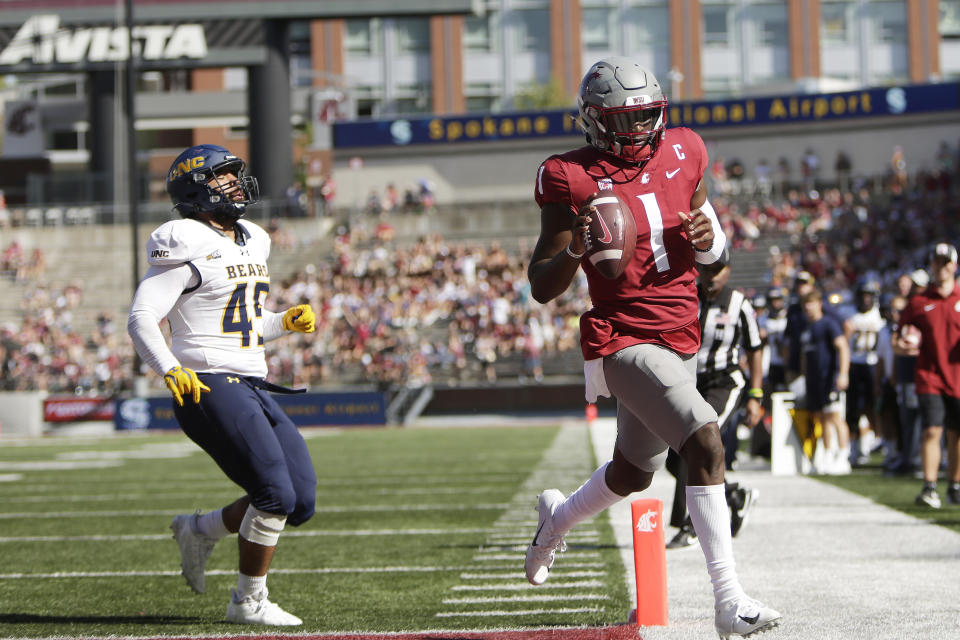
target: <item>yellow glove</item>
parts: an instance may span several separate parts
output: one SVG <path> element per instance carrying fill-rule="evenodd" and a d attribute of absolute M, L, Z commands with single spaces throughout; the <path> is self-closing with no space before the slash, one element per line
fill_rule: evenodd
<path fill-rule="evenodd" d="M 308 333 L 315 331 L 315 314 L 309 304 L 293 306 L 285 312 L 282 321 L 284 330 Z"/>
<path fill-rule="evenodd" d="M 192 369 L 177 366 L 170 369 L 164 376 L 164 381 L 178 405 L 182 407 L 184 404 L 184 396 L 192 396 L 193 402 L 197 405 L 200 401 L 202 392 L 209 392 L 210 388 L 200 381 L 197 375 Z"/>

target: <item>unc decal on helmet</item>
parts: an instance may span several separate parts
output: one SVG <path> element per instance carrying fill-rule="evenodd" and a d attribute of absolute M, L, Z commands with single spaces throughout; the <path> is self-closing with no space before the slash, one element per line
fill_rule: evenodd
<path fill-rule="evenodd" d="M 219 145 L 204 144 L 191 147 L 182 152 L 173 162 L 167 176 L 166 188 L 177 211 L 184 217 L 195 217 L 197 213 L 207 212 L 217 214 L 235 220 L 244 215 L 247 205 L 257 202 L 259 195 L 258 183 L 255 177 L 247 175 L 245 162 Z M 229 180 L 220 180 L 228 173 L 235 177 Z"/>
<path fill-rule="evenodd" d="M 578 123 L 585 135 L 588 143 L 600 150 L 610 153 L 630 162 L 643 166 L 656 154 L 665 133 L 667 100 L 657 80 L 653 74 L 629 58 L 614 56 L 598 61 L 586 73 L 579 88 L 577 103 L 579 112 Z"/>

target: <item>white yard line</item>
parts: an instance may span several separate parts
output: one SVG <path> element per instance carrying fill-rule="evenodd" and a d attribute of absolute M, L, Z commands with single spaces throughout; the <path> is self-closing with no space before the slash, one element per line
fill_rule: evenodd
<path fill-rule="evenodd" d="M 546 614 L 568 614 L 598 612 L 604 610 L 599 607 L 581 607 L 578 608 L 536 609 L 531 610 L 479 611 L 440 612 L 434 615 L 439 618 L 452 617 L 507 617 L 524 616 Z"/>
<path fill-rule="evenodd" d="M 610 596 L 603 594 L 589 593 L 587 594 L 537 594 L 506 596 L 480 597 L 449 598 L 443 600 L 443 604 L 484 604 L 514 602 L 538 602 L 607 600 Z"/>
<path fill-rule="evenodd" d="M 270 574 L 370 574 L 393 573 L 437 573 L 462 571 L 464 567 L 434 567 L 401 566 L 397 567 L 334 567 L 307 569 L 293 568 L 289 569 L 277 568 L 271 568 Z M 146 570 L 133 570 L 131 571 L 111 571 L 28 573 L 18 573 L 0 574 L 0 579 L 52 579 L 75 578 L 113 578 L 181 576 L 181 571 L 163 570 L 154 571 Z M 235 576 L 237 572 L 232 570 L 208 570 L 204 573 L 208 576 Z"/>
<path fill-rule="evenodd" d="M 586 470 L 592 463 L 584 443 L 583 425 L 571 423 L 563 426 L 512 500 L 510 508 L 503 513 L 494 525 L 495 530 L 473 557 L 476 563 L 485 563 L 492 559 L 503 562 L 512 561 L 507 571 L 492 572 L 500 567 L 478 564 L 477 571 L 465 571 L 459 575 L 462 581 L 498 581 L 481 584 L 461 584 L 450 587 L 453 592 L 471 591 L 506 594 L 519 591 L 530 591 L 522 595 L 501 595 L 466 598 L 448 598 L 442 602 L 450 608 L 435 614 L 439 617 L 534 615 L 543 613 L 566 614 L 601 611 L 603 607 L 518 610 L 510 612 L 465 610 L 464 605 L 479 603 L 512 602 L 545 602 L 578 599 L 579 594 L 550 595 L 549 591 L 602 587 L 603 582 L 581 578 L 604 578 L 603 563 L 570 562 L 548 582 L 536 589 L 527 583 L 523 569 L 525 551 L 537 523 L 536 505 L 538 493 L 547 488 L 558 486 L 567 491 L 577 487 L 590 473 Z M 599 532 L 588 525 L 567 541 L 589 543 L 599 540 Z M 599 553 L 593 552 L 593 557 L 599 557 Z"/>
<path fill-rule="evenodd" d="M 533 588 L 526 582 L 511 581 L 506 583 L 496 583 L 480 585 L 456 585 L 451 587 L 451 591 L 512 591 L 529 590 Z M 598 588 L 607 586 L 605 582 L 596 580 L 583 580 L 579 581 L 565 582 L 561 579 L 553 579 L 535 588 L 539 591 L 544 591 L 564 589 Z"/>
<path fill-rule="evenodd" d="M 509 507 L 509 504 L 459 504 L 384 505 L 326 506 L 316 507 L 316 513 L 354 513 L 387 512 L 460 511 L 489 510 L 501 510 Z M 127 517 L 160 516 L 171 516 L 181 514 L 183 510 L 107 510 L 103 511 L 68 511 L 46 512 L 20 512 L 0 513 L 0 519 L 72 518 Z"/>
<path fill-rule="evenodd" d="M 296 537 L 353 537 L 360 536 L 443 535 L 471 535 L 488 533 L 491 529 L 479 528 L 464 528 L 460 529 L 390 529 L 368 530 L 292 530 L 282 532 L 285 538 Z M 45 542 L 66 542 L 89 541 L 95 542 L 164 540 L 173 538 L 171 534 L 161 534 L 80 535 L 74 536 L 24 536 L 0 537 L 0 543 Z"/>
<path fill-rule="evenodd" d="M 522 571 L 514 572 L 486 573 L 464 573 L 460 574 L 460 578 L 464 580 L 502 580 L 515 579 L 520 580 L 526 578 Z M 601 577 L 606 575 L 606 571 L 587 571 L 564 571 L 562 575 L 566 578 L 578 578 Z"/>
<path fill-rule="evenodd" d="M 490 487 L 461 488 L 457 487 L 423 487 L 404 489 L 366 489 L 317 491 L 318 498 L 329 496 L 359 495 L 366 496 L 408 496 L 445 494 L 451 495 L 503 493 L 501 489 Z M 159 498 L 156 493 L 141 492 L 136 493 L 93 494 L 64 496 L 56 494 L 26 495 L 2 497 L 3 502 L 10 504 L 15 503 L 65 503 L 106 502 L 126 500 L 146 500 L 155 501 Z M 217 491 L 199 491 L 185 489 L 177 492 L 165 491 L 162 500 L 178 500 L 186 498 L 196 502 L 198 498 L 232 496 L 237 495 L 237 487 L 226 487 Z M 0 475 L 0 483 L 4 480 Z"/>

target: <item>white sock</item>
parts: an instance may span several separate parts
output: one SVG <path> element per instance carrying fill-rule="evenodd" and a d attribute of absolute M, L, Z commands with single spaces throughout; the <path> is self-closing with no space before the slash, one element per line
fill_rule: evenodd
<path fill-rule="evenodd" d="M 247 596 L 255 597 L 266 588 L 266 575 L 262 576 L 249 576 L 239 573 L 238 578 L 237 595 L 240 600 Z"/>
<path fill-rule="evenodd" d="M 589 479 L 556 508 L 553 518 L 554 531 L 565 533 L 581 522 L 598 514 L 623 499 L 609 488 L 605 480 L 605 472 L 610 460 L 595 470 Z"/>
<path fill-rule="evenodd" d="M 737 578 L 730 525 L 730 514 L 726 503 L 724 484 L 704 486 L 687 486 L 685 491 L 690 517 L 701 546 L 713 587 L 716 605 L 719 607 L 743 596 L 744 592 Z"/>
<path fill-rule="evenodd" d="M 219 509 L 200 515 L 196 520 L 196 524 L 197 532 L 209 538 L 218 539 L 222 538 L 230 534 L 230 533 L 223 521 L 222 513 L 223 509 Z"/>

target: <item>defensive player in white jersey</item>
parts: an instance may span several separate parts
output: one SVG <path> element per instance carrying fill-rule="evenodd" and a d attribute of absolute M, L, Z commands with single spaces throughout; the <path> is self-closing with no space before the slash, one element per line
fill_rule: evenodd
<path fill-rule="evenodd" d="M 163 379 L 173 395 L 175 415 L 183 431 L 206 452 L 246 494 L 235 502 L 206 514 L 177 515 L 170 524 L 181 553 L 181 569 L 190 587 L 199 594 L 205 591 L 205 564 L 218 539 L 238 532 L 239 568 L 237 587 L 232 590 L 225 618 L 231 623 L 296 626 L 303 622 L 267 599 L 266 575 L 280 534 L 285 524 L 300 525 L 314 514 L 316 476 L 304 439 L 268 391 L 291 391 L 264 381 L 267 371 L 263 344 L 288 332 L 314 332 L 315 316 L 309 305 L 299 305 L 277 314 L 263 308 L 270 284 L 267 262 L 271 238 L 260 226 L 240 219 L 259 194 L 256 178 L 247 175 L 244 162 L 219 145 L 198 145 L 185 150 L 173 163 L 166 180 L 167 190 L 183 219 L 169 221 L 153 231 L 147 243 L 148 270 L 135 294 L 127 326 L 140 357 Z M 165 318 L 169 321 L 173 343 L 169 348 L 158 325 Z"/>
<path fill-rule="evenodd" d="M 879 336 L 886 323 L 879 310 L 880 284 L 873 280 L 864 280 L 857 284 L 855 292 L 856 312 L 844 321 L 844 332 L 850 344 L 850 363 L 849 384 L 846 394 L 846 419 L 851 435 L 851 464 L 856 466 L 868 464 L 873 442 L 879 433 L 877 408 L 881 395 L 881 386 L 883 374 L 879 353 Z M 861 425 L 861 416 L 865 416 L 868 424 Z"/>

